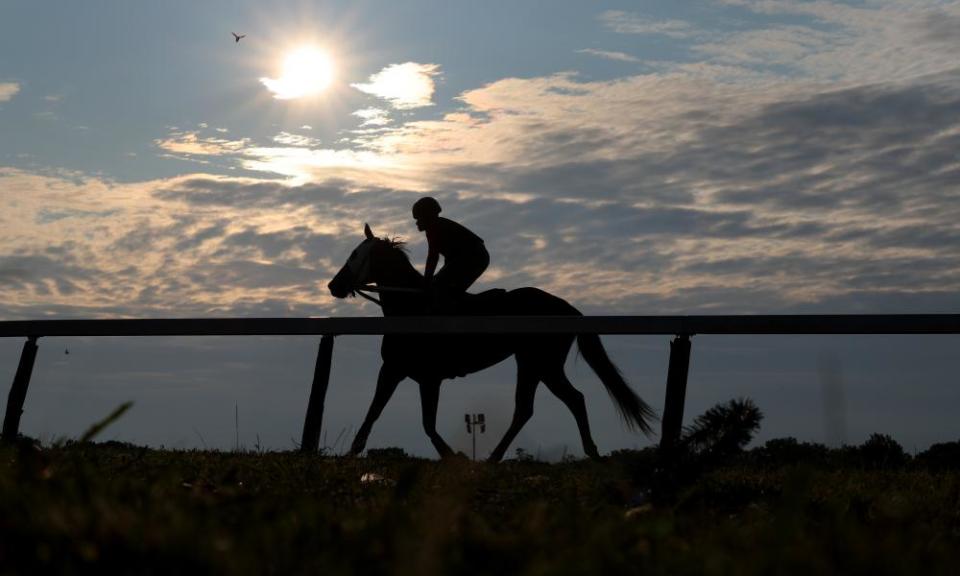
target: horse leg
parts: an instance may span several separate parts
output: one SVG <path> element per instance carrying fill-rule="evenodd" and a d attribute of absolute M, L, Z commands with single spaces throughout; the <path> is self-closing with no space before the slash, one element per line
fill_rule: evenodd
<path fill-rule="evenodd" d="M 379 417 L 388 401 L 405 375 L 385 362 L 381 367 L 378 378 L 375 394 L 364 421 L 359 429 L 351 446 L 350 455 L 357 456 L 363 451 L 374 423 Z"/>
<path fill-rule="evenodd" d="M 543 380 L 549 390 L 565 404 L 575 417 L 581 437 L 585 454 L 592 459 L 601 459 L 591 434 L 583 394 L 573 386 L 565 374 L 562 366 L 550 371 Z"/>
<path fill-rule="evenodd" d="M 435 380 L 431 379 L 420 382 L 420 389 L 423 427 L 430 440 L 442 458 L 448 458 L 456 455 L 451 448 L 436 431 L 436 421 L 439 398 L 439 392 L 441 380 L 437 379 Z"/>
<path fill-rule="evenodd" d="M 507 449 L 518 433 L 533 414 L 535 394 L 539 379 L 526 362 L 518 359 L 517 385 L 515 395 L 515 410 L 512 421 L 504 436 L 489 456 L 488 461 L 493 463 L 498 462 L 502 459 Z"/>

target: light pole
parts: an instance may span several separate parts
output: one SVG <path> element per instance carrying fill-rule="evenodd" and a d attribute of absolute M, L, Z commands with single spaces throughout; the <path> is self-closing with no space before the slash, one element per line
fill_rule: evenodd
<path fill-rule="evenodd" d="M 476 461 L 476 435 L 479 427 L 479 433 L 485 433 L 485 417 L 483 413 L 477 414 L 465 414 L 465 421 L 468 433 L 472 435 L 473 452 L 472 457 L 473 461 Z"/>

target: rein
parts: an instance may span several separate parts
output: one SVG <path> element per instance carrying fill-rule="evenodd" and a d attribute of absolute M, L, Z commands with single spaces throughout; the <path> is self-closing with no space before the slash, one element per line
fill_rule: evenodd
<path fill-rule="evenodd" d="M 372 302 L 381 307 L 382 307 L 381 301 L 377 298 L 366 293 L 367 288 L 359 287 L 355 289 L 356 293 L 362 297 Z"/>
<path fill-rule="evenodd" d="M 366 292 L 379 293 L 389 292 L 408 293 L 419 293 L 423 292 L 421 289 L 401 287 L 394 287 L 386 286 L 382 287 L 371 285 L 364 285 L 355 289 L 356 293 L 368 300 L 382 307 L 381 301 L 377 298 L 366 293 Z"/>

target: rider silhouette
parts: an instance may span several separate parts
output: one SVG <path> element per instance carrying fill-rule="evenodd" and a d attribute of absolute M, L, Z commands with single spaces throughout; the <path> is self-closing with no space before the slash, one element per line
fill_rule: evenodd
<path fill-rule="evenodd" d="M 418 229 L 425 232 L 428 244 L 428 253 L 424 274 L 425 287 L 431 295 L 434 304 L 439 299 L 457 301 L 489 265 L 489 255 L 481 238 L 461 224 L 440 216 L 441 208 L 438 202 L 432 197 L 423 197 L 413 204 L 412 212 Z M 444 266 L 434 275 L 440 254 L 444 256 Z"/>

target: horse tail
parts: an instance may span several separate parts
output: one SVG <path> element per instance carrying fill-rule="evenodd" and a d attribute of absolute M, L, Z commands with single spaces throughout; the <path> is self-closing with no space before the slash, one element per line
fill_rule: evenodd
<path fill-rule="evenodd" d="M 592 370 L 597 374 L 614 403 L 622 419 L 630 430 L 638 429 L 649 436 L 654 432 L 649 422 L 658 420 L 654 410 L 632 390 L 617 367 L 609 357 L 598 335 L 594 334 L 581 334 L 577 336 L 579 350 Z"/>

